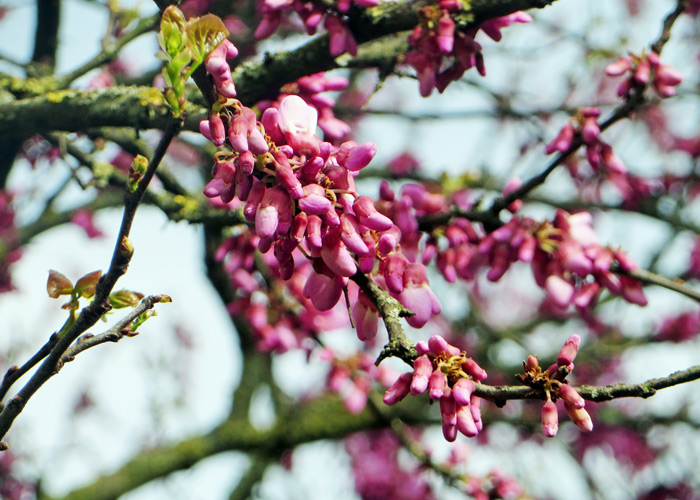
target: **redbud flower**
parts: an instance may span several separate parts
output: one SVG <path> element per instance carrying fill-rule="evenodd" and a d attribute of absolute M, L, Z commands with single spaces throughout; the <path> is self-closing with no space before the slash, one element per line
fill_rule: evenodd
<path fill-rule="evenodd" d="M 543 432 L 546 437 L 553 437 L 557 434 L 558 428 L 558 412 L 555 403 L 550 400 L 552 399 L 548 399 L 543 406 L 541 412 L 542 428 Z"/>
<path fill-rule="evenodd" d="M 353 275 L 357 272 L 357 266 L 352 256 L 340 238 L 339 230 L 335 228 L 328 231 L 326 235 L 323 239 L 321 251 L 321 256 L 324 262 L 333 272 L 339 276 L 349 277 Z"/>
<path fill-rule="evenodd" d="M 403 305 L 412 311 L 414 315 L 406 318 L 407 322 L 412 326 L 416 328 L 420 328 L 426 324 L 432 316 L 441 312 L 441 306 L 437 297 L 428 284 L 426 268 L 421 264 L 411 263 L 406 266 L 403 275 L 404 288 L 396 297 Z"/>
<path fill-rule="evenodd" d="M 438 22 L 436 37 L 437 44 L 441 52 L 445 54 L 449 54 L 453 51 L 454 43 L 454 36 L 455 24 L 448 12 L 445 11 Z"/>
<path fill-rule="evenodd" d="M 383 398 L 384 403 L 390 406 L 400 402 L 403 398 L 409 394 L 410 389 L 413 376 L 409 371 L 400 376 L 396 381 L 386 392 Z"/>
<path fill-rule="evenodd" d="M 332 15 L 327 15 L 324 25 L 329 35 L 329 48 L 331 56 L 338 56 L 346 52 L 354 56 L 357 54 L 357 44 L 351 32 L 342 19 Z"/>
<path fill-rule="evenodd" d="M 211 136 L 212 141 L 215 146 L 220 146 L 224 144 L 226 137 L 226 133 L 224 124 L 219 114 L 211 114 L 208 119 L 209 123 L 209 132 Z"/>
<path fill-rule="evenodd" d="M 360 222 L 370 229 L 378 231 L 385 231 L 389 229 L 393 226 L 393 222 L 387 217 L 376 210 L 373 200 L 367 196 L 358 196 L 353 205 L 353 209 Z"/>
<path fill-rule="evenodd" d="M 633 65 L 630 58 L 622 56 L 617 61 L 606 66 L 605 73 L 609 76 L 619 76 L 623 74 L 632 69 Z"/>
<path fill-rule="evenodd" d="M 412 395 L 422 394 L 424 392 L 428 389 L 429 379 L 433 372 L 433 366 L 431 361 L 427 355 L 424 355 L 417 358 L 413 363 L 414 371 L 410 391 Z"/>
<path fill-rule="evenodd" d="M 361 289 L 358 293 L 358 298 L 352 309 L 352 313 L 357 335 L 359 340 L 364 341 L 373 339 L 376 335 L 378 330 L 379 318 L 377 310 Z"/>
<path fill-rule="evenodd" d="M 452 393 L 453 397 L 457 403 L 465 406 L 470 404 L 470 399 L 472 394 L 475 389 L 474 383 L 471 379 L 467 378 L 460 378 L 454 385 L 452 389 Z"/>
<path fill-rule="evenodd" d="M 559 395 L 566 404 L 576 409 L 580 409 L 585 406 L 585 402 L 578 392 L 569 385 L 563 383 L 559 385 Z"/>
<path fill-rule="evenodd" d="M 581 337 L 577 334 L 572 334 L 565 342 L 558 355 L 557 360 L 557 366 L 567 366 L 571 364 L 575 358 L 581 341 Z"/>
<path fill-rule="evenodd" d="M 545 288 L 548 298 L 557 306 L 561 308 L 565 308 L 570 304 L 575 292 L 574 286 L 568 281 L 561 276 L 554 274 L 546 278 L 545 283 Z"/>
<path fill-rule="evenodd" d="M 545 146 L 545 153 L 549 155 L 555 151 L 564 152 L 568 150 L 572 143 L 574 135 L 574 129 L 570 121 L 560 130 L 560 131 L 556 138 Z"/>
<path fill-rule="evenodd" d="M 593 427 L 592 421 L 587 411 L 583 408 L 575 408 L 565 402 L 565 408 L 569 417 L 572 421 L 580 430 L 584 432 L 588 432 L 592 431 Z"/>
<path fill-rule="evenodd" d="M 303 290 L 304 297 L 309 298 L 317 310 L 321 311 L 325 311 L 330 309 L 335 306 L 342 294 L 344 282 L 341 278 L 328 269 L 322 266 L 315 266 L 314 271 L 312 271 L 307 280 Z"/>

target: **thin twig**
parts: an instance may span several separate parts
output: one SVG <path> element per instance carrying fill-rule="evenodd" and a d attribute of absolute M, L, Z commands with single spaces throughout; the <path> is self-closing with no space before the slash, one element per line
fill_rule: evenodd
<path fill-rule="evenodd" d="M 675 372 L 665 377 L 652 379 L 639 384 L 629 385 L 625 383 L 621 383 L 605 386 L 594 386 L 584 385 L 575 388 L 582 397 L 587 400 L 598 402 L 627 397 L 636 397 L 647 398 L 653 396 L 659 390 L 684 383 L 690 382 L 700 379 L 700 365 L 696 365 L 684 370 Z M 509 400 L 536 399 L 544 399 L 544 394 L 528 386 L 491 386 L 477 382 L 475 394 L 494 403 L 499 407 L 504 405 Z"/>
<path fill-rule="evenodd" d="M 624 271 L 619 269 L 612 269 L 616 272 L 627 275 L 645 283 L 657 285 L 679 293 L 688 297 L 696 301 L 700 302 L 700 292 L 687 287 L 682 280 L 673 280 L 644 269 L 636 269 L 628 271 Z"/>
<path fill-rule="evenodd" d="M 84 335 L 77 340 L 64 354 L 61 359 L 61 363 L 65 363 L 73 360 L 80 353 L 88 349 L 107 342 L 117 342 L 127 335 L 126 330 L 135 319 L 148 310 L 153 308 L 156 303 L 170 301 L 169 297 L 162 295 L 152 295 L 145 298 L 131 311 L 111 328 L 103 333 L 93 336 Z"/>
<path fill-rule="evenodd" d="M 136 211 L 143 198 L 149 184 L 162 160 L 169 145 L 182 128 L 182 119 L 174 119 L 166 129 L 144 174 L 134 191 L 126 196 L 122 220 L 109 269 L 100 279 L 96 286 L 95 294 L 91 303 L 83 309 L 71 327 L 64 332 L 45 360 L 16 396 L 10 399 L 0 414 L 0 438 L 5 436 L 16 418 L 22 411 L 28 401 L 46 381 L 60 371 L 62 357 L 74 341 L 111 309 L 109 302 L 109 296 L 117 281 L 126 271 L 133 253 L 128 238 Z"/>
<path fill-rule="evenodd" d="M 95 57 L 74 70 L 57 78 L 57 80 L 62 88 L 67 86 L 76 79 L 94 69 L 115 59 L 123 47 L 140 36 L 150 31 L 157 26 L 160 20 L 160 14 L 154 14 L 153 16 L 140 20 L 136 27 L 122 36 L 115 42 L 107 47 Z"/>

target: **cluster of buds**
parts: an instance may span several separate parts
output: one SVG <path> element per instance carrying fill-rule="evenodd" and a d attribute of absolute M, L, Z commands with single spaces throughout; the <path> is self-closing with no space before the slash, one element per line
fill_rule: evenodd
<path fill-rule="evenodd" d="M 572 146 L 575 137 L 579 134 L 586 148 L 586 156 L 591 169 L 597 173 L 603 170 L 610 176 L 624 176 L 627 172 L 627 168 L 619 157 L 614 154 L 612 147 L 600 138 L 600 128 L 598 122 L 600 108 L 582 108 L 579 113 L 562 128 L 559 133 L 545 148 L 546 155 L 556 152 L 567 153 Z"/>
<path fill-rule="evenodd" d="M 416 346 L 418 356 L 413 365 L 414 370 L 401 375 L 385 394 L 383 399 L 386 405 L 395 405 L 409 394 L 418 395 L 427 391 L 432 401 L 438 401 L 442 420 L 442 429 L 445 439 L 451 442 L 455 441 L 458 431 L 468 437 L 474 437 L 482 430 L 483 424 L 481 418 L 481 398 L 475 395 L 475 383 L 484 380 L 488 374 L 471 358 L 467 357 L 465 352 L 450 344 L 439 335 L 433 335 L 428 342 L 420 341 Z"/>
<path fill-rule="evenodd" d="M 438 4 L 420 8 L 420 22 L 414 29 L 408 40 L 413 49 L 406 56 L 406 62 L 416 70 L 420 92 L 423 97 L 429 96 L 435 87 L 441 93 L 452 82 L 461 78 L 465 71 L 475 67 L 482 76 L 486 73 L 481 46 L 475 39 L 479 28 L 495 41 L 499 41 L 502 36 L 499 29 L 517 23 L 527 23 L 532 21 L 531 17 L 523 12 L 518 12 L 502 17 L 486 21 L 482 25 L 464 30 L 458 29 L 463 7 L 461 0 L 440 0 Z"/>
<path fill-rule="evenodd" d="M 330 349 L 325 348 L 320 351 L 321 358 L 330 363 L 331 367 L 326 379 L 326 387 L 341 396 L 344 405 L 350 413 L 358 414 L 365 408 L 373 381 L 377 381 L 384 386 L 388 386 L 387 380 L 394 375 L 393 371 L 385 365 L 376 366 L 373 359 L 367 353 L 360 353 L 345 359 L 338 359 Z"/>
<path fill-rule="evenodd" d="M 558 399 L 562 399 L 566 411 L 573 423 L 583 432 L 590 432 L 593 426 L 590 416 L 585 409 L 585 401 L 577 391 L 569 385 L 566 378 L 574 369 L 573 361 L 577 354 L 581 339 L 579 335 L 574 334 L 565 342 L 558 355 L 556 363 L 543 371 L 535 356 L 530 356 L 523 362 L 524 374 L 515 375 L 521 382 L 545 393 L 546 399 L 541 412 L 543 434 L 548 437 L 554 437 L 558 430 L 558 411 L 556 405 Z"/>
<path fill-rule="evenodd" d="M 329 35 L 330 54 L 335 57 L 347 52 L 355 56 L 357 52 L 357 44 L 353 35 L 342 16 L 350 10 L 351 0 L 338 0 L 337 5 L 337 11 L 328 8 L 316 2 L 300 0 L 263 0 L 263 16 L 254 34 L 256 39 L 260 40 L 268 37 L 274 33 L 280 25 L 284 16 L 291 11 L 296 12 L 302 20 L 307 34 L 311 35 L 315 34 L 318 27 L 322 22 Z M 378 0 L 353 0 L 359 7 L 366 8 L 378 5 Z"/>
<path fill-rule="evenodd" d="M 427 285 L 427 275 L 421 264 L 412 263 L 402 255 L 399 245 L 401 234 L 390 218 L 378 211 L 370 198 L 357 193 L 353 177 L 375 157 L 376 146 L 370 142 L 358 145 L 353 140 L 335 146 L 316 137 L 318 111 L 297 95 L 287 95 L 275 106 L 266 107 L 259 122 L 255 112 L 234 99 L 222 96 L 208 118 L 200 123 L 200 131 L 221 149 L 216 153 L 213 177 L 203 191 L 208 198 L 219 198 L 224 205 L 236 198 L 244 203 L 243 214 L 254 226 L 258 248 L 263 254 L 272 248 L 281 279 L 288 280 L 294 275 L 296 264 L 294 251 L 299 247 L 314 264 L 302 292 L 320 312 L 334 308 L 351 278 L 358 270 L 370 274 L 379 260 L 378 270 L 388 289 L 405 303 L 414 303 L 420 310 L 411 321 L 421 325 L 440 310 L 439 304 Z M 306 83 L 309 88 L 315 83 L 318 90 L 325 85 L 317 78 Z"/>
<path fill-rule="evenodd" d="M 205 60 L 205 67 L 207 71 L 212 77 L 218 92 L 220 94 L 226 98 L 234 98 L 236 94 L 235 86 L 232 80 L 231 70 L 227 60 L 238 56 L 238 50 L 230 40 L 224 38 L 224 41 L 215 48 Z"/>
<path fill-rule="evenodd" d="M 228 306 L 228 311 L 244 320 L 255 340 L 258 351 L 283 353 L 291 349 L 303 348 L 307 339 L 316 337 L 322 332 L 347 326 L 348 320 L 346 308 L 339 306 L 322 311 L 315 307 L 309 296 L 317 303 L 322 300 L 328 300 L 326 288 L 308 290 L 307 285 L 312 266 L 298 251 L 294 252 L 295 259 L 299 261 L 284 288 L 285 293 L 281 293 L 280 272 L 274 253 L 270 252 L 256 257 L 259 237 L 247 231 L 242 232 L 225 240 L 215 252 L 215 259 L 221 262 L 229 277 L 235 296 Z"/>
<path fill-rule="evenodd" d="M 675 87 L 682 82 L 682 75 L 668 64 L 661 64 L 659 55 L 654 51 L 639 56 L 632 54 L 628 57 L 622 56 L 615 62 L 608 65 L 605 69 L 607 76 L 617 76 L 628 75 L 617 88 L 617 96 L 625 97 L 644 89 L 649 83 L 660 97 L 665 98 L 675 95 L 676 91 Z"/>
<path fill-rule="evenodd" d="M 430 483 L 421 472 L 422 466 L 417 463 L 411 463 L 401 459 L 399 452 L 402 448 L 401 444 L 395 434 L 390 430 L 378 430 L 354 434 L 345 440 L 345 447 L 349 455 L 355 482 L 355 489 L 361 499 L 366 500 L 381 498 L 385 500 L 401 500 L 411 498 L 427 500 L 435 500 Z"/>
<path fill-rule="evenodd" d="M 504 499 L 529 498 L 525 497 L 522 486 L 513 478 L 507 475 L 502 471 L 498 470 L 494 470 L 485 477 L 472 477 L 467 482 L 466 493 L 472 498 L 476 500 L 488 500 L 493 498 Z"/>
<path fill-rule="evenodd" d="M 480 269 L 487 268 L 486 278 L 490 281 L 496 282 L 508 271 L 513 263 L 521 262 L 530 264 L 536 284 L 544 290 L 549 301 L 557 311 L 563 311 L 572 305 L 582 311 L 594 305 L 601 290 L 606 289 L 632 303 L 642 305 L 647 304 L 641 282 L 624 274 L 637 268 L 636 264 L 621 250 L 601 246 L 592 227 L 592 215 L 587 212 L 571 214 L 559 208 L 552 221 L 539 222 L 527 217 L 515 216 L 506 224 L 484 236 L 465 219 L 457 219 L 444 230 L 447 247 L 434 251 L 430 239 L 424 253 L 424 261 L 436 253 L 438 268 L 448 282 L 453 282 L 458 278 L 473 280 Z"/>

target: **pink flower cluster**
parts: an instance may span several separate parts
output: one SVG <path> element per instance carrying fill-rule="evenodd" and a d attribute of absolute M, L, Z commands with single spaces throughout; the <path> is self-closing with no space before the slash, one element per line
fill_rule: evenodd
<path fill-rule="evenodd" d="M 700 333 L 700 316 L 697 311 L 688 311 L 667 319 L 660 324 L 653 338 L 658 341 L 684 342 L 695 339 Z"/>
<path fill-rule="evenodd" d="M 623 175 L 627 173 L 627 169 L 623 162 L 614 153 L 612 147 L 601 139 L 598 121 L 600 114 L 600 108 L 582 108 L 573 121 L 568 122 L 551 142 L 546 145 L 545 149 L 546 155 L 556 152 L 567 153 L 573 144 L 574 137 L 579 134 L 586 148 L 586 156 L 589 164 L 595 173 L 605 169 L 608 175 Z"/>
<path fill-rule="evenodd" d="M 291 349 L 306 348 L 305 341 L 323 332 L 348 325 L 347 310 L 341 304 L 328 310 L 319 311 L 305 293 L 306 285 L 313 266 L 297 250 L 293 256 L 298 262 L 291 277 L 284 288 L 280 286 L 280 273 L 274 253 L 270 252 L 262 255 L 262 262 L 255 256 L 260 237 L 247 231 L 243 232 L 224 241 L 215 254 L 215 259 L 223 263 L 224 270 L 228 273 L 232 289 L 236 295 L 228 306 L 229 312 L 243 319 L 257 343 L 258 350 L 265 352 L 285 352 Z M 320 298 L 326 291 L 322 289 L 317 292 Z"/>
<path fill-rule="evenodd" d="M 268 37 L 274 33 L 280 25 L 284 16 L 293 11 L 297 13 L 302 20 L 307 34 L 311 35 L 315 34 L 318 27 L 323 20 L 323 25 L 329 35 L 329 47 L 331 55 L 338 56 L 346 52 L 356 56 L 357 50 L 357 44 L 353 35 L 342 16 L 349 10 L 352 3 L 364 8 L 373 7 L 379 4 L 378 0 L 337 0 L 337 11 L 332 10 L 317 2 L 298 0 L 263 0 L 263 16 L 254 34 L 256 39 L 260 40 Z"/>
<path fill-rule="evenodd" d="M 466 493 L 475 500 L 489 500 L 494 498 L 503 499 L 514 499 L 523 496 L 523 488 L 512 478 L 508 476 L 503 472 L 498 470 L 494 470 L 487 476 L 482 478 L 476 477 L 470 478 L 467 482 Z"/>
<path fill-rule="evenodd" d="M 475 383 L 484 380 L 488 374 L 471 358 L 467 357 L 465 352 L 449 344 L 442 336 L 434 335 L 427 342 L 421 341 L 416 346 L 418 356 L 414 362 L 413 372 L 407 372 L 401 375 L 385 394 L 383 399 L 386 405 L 395 405 L 409 394 L 418 395 L 428 391 L 431 400 L 439 402 L 444 438 L 450 442 L 455 441 L 458 431 L 468 437 L 474 437 L 482 430 L 483 424 L 481 418 L 481 398 L 473 394 L 475 390 Z"/>
<path fill-rule="evenodd" d="M 341 139 L 349 135 L 350 131 L 349 125 L 335 117 L 333 109 L 336 101 L 323 93 L 331 91 L 340 91 L 345 89 L 349 83 L 346 77 L 327 77 L 324 72 L 300 77 L 297 81 L 284 86 L 276 102 L 266 101 L 258 103 L 258 108 L 264 111 L 269 107 L 279 107 L 280 102 L 288 95 L 298 95 L 309 105 L 316 109 L 318 113 L 318 126 L 324 133 L 324 138 L 330 142 Z"/>
<path fill-rule="evenodd" d="M 373 381 L 378 381 L 386 387 L 391 383 L 386 383 L 390 377 L 394 376 L 394 372 L 384 364 L 376 367 L 373 360 L 367 353 L 360 353 L 345 359 L 338 359 L 329 348 L 324 348 L 321 352 L 321 357 L 330 363 L 331 367 L 326 380 L 326 386 L 332 391 L 340 395 L 346 408 L 350 413 L 359 414 L 366 406 L 369 392 Z"/>
<path fill-rule="evenodd" d="M 574 369 L 573 361 L 576 356 L 581 341 L 580 336 L 574 334 L 565 342 L 558 355 L 557 362 L 544 371 L 540 367 L 536 356 L 530 356 L 523 363 L 525 374 L 516 376 L 525 384 L 543 390 L 547 396 L 541 412 L 542 429 L 545 436 L 554 437 L 558 430 L 558 414 L 556 403 L 557 398 L 563 400 L 566 411 L 572 421 L 581 431 L 590 432 L 593 426 L 590 416 L 585 409 L 585 401 L 576 390 L 571 387 L 565 379 Z"/>
<path fill-rule="evenodd" d="M 650 83 L 658 95 L 663 98 L 670 97 L 676 94 L 675 87 L 682 82 L 682 75 L 669 65 L 661 64 L 659 55 L 653 51 L 639 56 L 632 54 L 628 57 L 622 56 L 615 62 L 608 65 L 605 70 L 607 76 L 617 76 L 628 75 L 617 88 L 617 95 L 621 97 L 627 96 L 640 90 Z"/>
<path fill-rule="evenodd" d="M 647 303 L 640 281 L 614 271 L 630 271 L 638 267 L 622 250 L 614 250 L 600 245 L 593 229 L 591 215 L 587 212 L 571 213 L 558 209 L 552 222 L 539 222 L 527 217 L 514 216 L 509 222 L 483 237 L 467 220 L 457 219 L 444 230 L 448 247 L 437 252 L 437 264 L 445 279 L 452 283 L 457 277 L 471 281 L 479 269 L 488 266 L 487 279 L 496 282 L 508 271 L 512 264 L 519 261 L 530 264 L 536 284 L 544 290 L 549 301 L 557 309 L 562 311 L 572 305 L 582 311 L 593 305 L 602 289 L 607 289 L 634 304 L 643 305 Z"/>
<path fill-rule="evenodd" d="M 337 147 L 316 137 L 318 111 L 298 95 L 287 95 L 276 105 L 267 105 L 259 122 L 256 113 L 235 99 L 224 96 L 214 107 L 208 119 L 200 122 L 200 131 L 218 147 L 211 180 L 204 189 L 205 196 L 227 204 L 236 198 L 243 203 L 243 215 L 254 227 L 257 249 L 264 253 L 273 250 L 276 271 L 283 280 L 298 279 L 298 248 L 312 261 L 311 269 L 306 268 L 302 295 L 319 311 L 328 311 L 337 304 L 351 277 L 359 271 L 366 273 L 379 272 L 375 280 L 415 313 L 408 322 L 418 328 L 440 311 L 440 305 L 429 286 L 424 266 L 407 258 L 399 247 L 401 232 L 390 218 L 378 211 L 370 197 L 358 195 L 353 178 L 375 157 L 376 146 L 369 142 L 361 144 L 346 140 Z M 377 312 L 360 293 L 354 313 L 359 325 L 358 336 L 368 340 L 376 332 Z M 297 83 L 302 91 L 319 106 L 325 105 L 318 93 L 331 88 L 339 88 L 346 84 L 314 75 Z M 218 83 L 227 81 L 231 73 L 220 72 L 216 88 L 231 88 Z"/>
<path fill-rule="evenodd" d="M 518 12 L 499 18 L 488 20 L 478 27 L 462 30 L 458 29 L 453 16 L 463 8 L 462 2 L 458 0 L 440 0 L 438 4 L 425 7 L 420 10 L 420 22 L 409 37 L 409 42 L 413 49 L 406 55 L 406 62 L 416 70 L 421 96 L 428 97 L 435 87 L 441 94 L 451 82 L 460 79 L 467 69 L 475 67 L 482 76 L 486 73 L 481 46 L 475 39 L 479 28 L 496 42 L 502 38 L 500 30 L 517 22 L 522 23 L 532 22 L 532 18 L 524 12 Z"/>
<path fill-rule="evenodd" d="M 612 146 L 603 141 L 600 136 L 600 129 L 598 121 L 601 111 L 597 108 L 583 108 L 574 119 L 566 124 L 555 138 L 544 148 L 547 155 L 555 152 L 568 153 L 574 143 L 574 139 L 579 135 L 585 146 L 587 161 L 592 174 L 586 175 L 575 160 L 567 163 L 569 170 L 573 177 L 580 185 L 582 189 L 596 189 L 595 198 L 599 198 L 598 187 L 593 177 L 597 177 L 599 181 L 610 181 L 622 196 L 623 204 L 629 207 L 635 207 L 643 193 L 649 191 L 649 186 L 640 178 L 629 173 L 624 163 L 613 151 Z"/>
<path fill-rule="evenodd" d="M 17 474 L 17 468 L 15 465 L 16 456 L 10 451 L 3 451 L 0 455 L 0 498 L 7 500 L 24 500 L 37 497 L 38 485 L 26 480 L 20 479 Z"/>
<path fill-rule="evenodd" d="M 410 465 L 403 460 L 399 460 L 399 453 L 401 445 L 396 436 L 388 430 L 362 432 L 351 436 L 345 442 L 346 449 L 350 457 L 355 483 L 355 488 L 360 498 L 364 500 L 397 500 L 414 499 L 431 500 L 435 499 L 429 483 L 421 474 L 421 470 L 418 464 Z"/>

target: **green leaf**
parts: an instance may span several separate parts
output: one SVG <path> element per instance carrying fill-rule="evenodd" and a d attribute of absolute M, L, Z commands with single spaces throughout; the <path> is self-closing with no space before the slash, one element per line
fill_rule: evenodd
<path fill-rule="evenodd" d="M 110 303 L 114 309 L 118 309 L 128 307 L 134 307 L 143 299 L 144 295 L 138 292 L 127 290 L 121 290 L 110 294 L 109 299 Z"/>
<path fill-rule="evenodd" d="M 47 291 L 50 298 L 57 298 L 62 295 L 70 295 L 73 291 L 73 284 L 69 279 L 62 274 L 54 270 L 49 270 L 49 277 L 47 283 Z"/>
<path fill-rule="evenodd" d="M 194 71 L 215 48 L 222 43 L 229 33 L 225 26 L 220 18 L 212 14 L 208 14 L 203 17 L 192 19 L 187 23 L 186 31 L 187 29 L 186 43 L 192 57 L 193 63 L 189 73 Z"/>
<path fill-rule="evenodd" d="M 186 42 L 186 22 L 183 13 L 176 7 L 171 5 L 165 9 L 161 18 L 160 34 L 158 38 L 162 49 L 171 57 L 175 57 L 182 49 Z"/>
<path fill-rule="evenodd" d="M 156 311 L 148 310 L 138 316 L 132 323 L 129 329 L 132 334 L 136 334 L 136 330 L 147 320 L 151 317 L 156 316 Z"/>
<path fill-rule="evenodd" d="M 75 288 L 75 292 L 80 296 L 87 298 L 94 296 L 96 286 L 102 274 L 100 270 L 98 270 L 87 274 L 79 279 L 76 283 Z"/>

